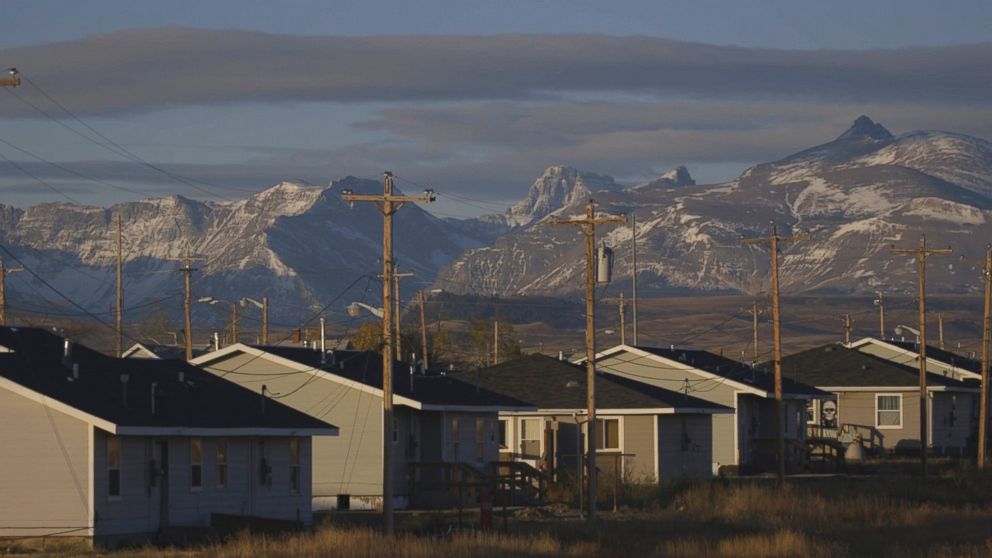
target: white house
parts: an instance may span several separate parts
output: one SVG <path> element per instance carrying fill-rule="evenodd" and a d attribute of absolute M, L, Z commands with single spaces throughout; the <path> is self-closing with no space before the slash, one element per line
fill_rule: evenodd
<path fill-rule="evenodd" d="M 74 536 L 99 545 L 112 545 L 121 540 L 140 540 L 168 534 L 177 528 L 207 528 L 215 514 L 281 519 L 305 525 L 311 523 L 311 436 L 335 436 L 338 428 L 294 410 L 274 400 L 176 360 L 110 358 L 42 329 L 0 327 L 0 472 L 0 537 Z"/>

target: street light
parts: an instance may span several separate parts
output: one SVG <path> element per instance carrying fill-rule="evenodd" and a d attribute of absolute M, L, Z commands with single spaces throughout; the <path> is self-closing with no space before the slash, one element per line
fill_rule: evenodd
<path fill-rule="evenodd" d="M 233 302 L 208 296 L 197 298 L 197 302 L 212 305 L 220 303 L 226 303 L 231 305 L 231 332 L 232 344 L 238 343 L 238 338 L 237 323 L 238 319 L 237 304 Z"/>
<path fill-rule="evenodd" d="M 363 308 L 375 316 L 381 319 L 384 315 L 383 309 L 371 306 L 361 302 L 353 302 L 346 307 L 348 315 L 352 317 L 359 317 Z"/>
<path fill-rule="evenodd" d="M 247 308 L 249 305 L 253 305 L 262 310 L 262 322 L 261 345 L 268 345 L 268 296 L 262 297 L 262 301 L 260 302 L 252 298 L 246 297 L 240 299 L 240 304 L 243 308 Z"/>
<path fill-rule="evenodd" d="M 914 328 L 908 326 L 902 325 L 897 325 L 894 330 L 894 333 L 899 336 L 903 336 L 904 334 L 909 333 L 915 335 L 917 339 L 917 343 L 919 343 L 920 335 L 920 331 Z"/>

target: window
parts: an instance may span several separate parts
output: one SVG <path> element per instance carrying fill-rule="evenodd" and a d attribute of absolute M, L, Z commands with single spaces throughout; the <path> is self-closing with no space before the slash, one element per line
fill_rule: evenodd
<path fill-rule="evenodd" d="M 216 441 L 215 461 L 216 471 L 216 484 L 218 488 L 224 488 L 227 483 L 227 449 L 226 440 L 220 439 Z"/>
<path fill-rule="evenodd" d="M 818 410 L 818 400 L 811 399 L 806 401 L 806 405 L 805 409 L 806 413 L 806 423 L 815 425 L 819 423 Z"/>
<path fill-rule="evenodd" d="M 451 418 L 451 435 L 453 450 L 453 458 L 455 462 L 460 462 L 460 433 L 459 422 L 457 418 Z"/>
<path fill-rule="evenodd" d="M 498 422 L 498 435 L 497 437 L 500 450 L 501 449 L 508 449 L 507 437 L 508 421 L 507 419 L 499 419 Z"/>
<path fill-rule="evenodd" d="M 597 419 L 596 443 L 597 449 L 606 450 L 620 450 L 619 435 L 619 419 L 615 418 L 613 419 Z"/>
<path fill-rule="evenodd" d="M 289 440 L 290 462 L 290 488 L 293 493 L 298 493 L 300 490 L 300 457 L 299 438 L 293 438 Z"/>
<path fill-rule="evenodd" d="M 120 455 L 120 439 L 116 436 L 107 436 L 107 445 L 108 497 L 114 499 L 119 499 L 121 496 Z"/>
<path fill-rule="evenodd" d="M 202 441 L 198 438 L 192 438 L 190 441 L 190 489 L 194 491 L 198 491 L 202 489 Z"/>
<path fill-rule="evenodd" d="M 485 419 L 479 416 L 476 420 L 476 433 L 475 456 L 477 461 L 480 462 L 484 461 L 485 453 Z"/>
<path fill-rule="evenodd" d="M 525 459 L 539 459 L 541 456 L 541 434 L 543 419 L 537 418 L 528 418 L 526 419 L 520 419 L 520 452 Z"/>
<path fill-rule="evenodd" d="M 888 428 L 902 428 L 902 398 L 901 394 L 890 395 L 876 394 L 876 427 L 881 429 Z"/>

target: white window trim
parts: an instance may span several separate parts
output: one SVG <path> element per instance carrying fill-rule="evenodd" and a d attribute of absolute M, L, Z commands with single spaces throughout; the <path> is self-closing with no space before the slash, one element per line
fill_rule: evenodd
<path fill-rule="evenodd" d="M 812 399 L 808 401 L 808 404 L 812 405 L 813 414 L 812 415 L 812 420 L 806 417 L 805 425 L 810 426 L 808 425 L 819 426 L 820 424 L 820 400 L 816 399 Z M 806 408 L 804 408 L 803 410 L 805 415 Z"/>
<path fill-rule="evenodd" d="M 898 430 L 903 428 L 903 416 L 904 410 L 903 393 L 876 393 L 875 396 L 874 422 L 877 429 L 882 430 Z M 878 424 L 879 400 L 882 397 L 899 397 L 899 425 L 882 425 Z"/>
<path fill-rule="evenodd" d="M 618 438 L 618 448 L 599 448 L 595 451 L 606 453 L 624 453 L 624 421 L 622 416 L 602 415 L 597 415 L 596 420 L 604 422 L 608 420 L 617 420 L 618 424 L 618 428 L 617 432 Z M 605 427 L 601 433 L 597 427 L 597 436 L 605 436 L 605 429 Z M 604 447 L 605 445 L 605 437 L 604 438 Z"/>

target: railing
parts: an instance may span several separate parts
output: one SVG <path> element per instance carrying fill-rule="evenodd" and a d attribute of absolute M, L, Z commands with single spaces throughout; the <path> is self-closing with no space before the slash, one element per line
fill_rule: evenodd
<path fill-rule="evenodd" d="M 512 501 L 516 492 L 523 492 L 535 501 L 543 501 L 545 497 L 547 488 L 547 473 L 538 469 L 523 461 L 507 460 L 492 463 L 493 471 L 492 476 L 495 481 L 495 489 L 507 495 Z"/>
<path fill-rule="evenodd" d="M 420 462 L 408 464 L 408 486 L 410 507 L 417 507 L 419 503 L 417 497 L 425 492 L 435 491 L 446 494 L 449 499 L 448 505 L 452 504 L 461 509 L 467 496 L 473 503 L 479 494 L 491 491 L 493 487 L 493 480 L 487 473 L 468 464 L 459 462 Z"/>

